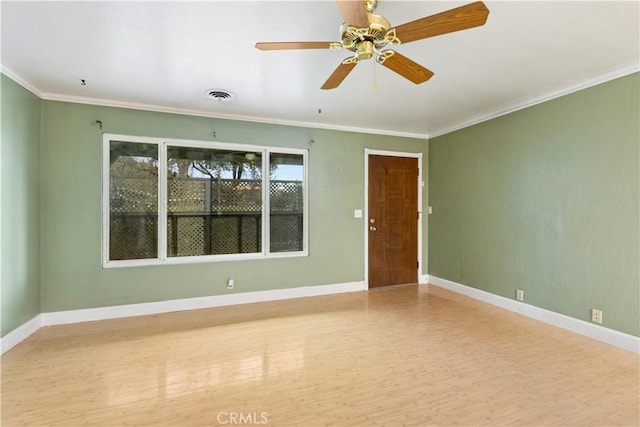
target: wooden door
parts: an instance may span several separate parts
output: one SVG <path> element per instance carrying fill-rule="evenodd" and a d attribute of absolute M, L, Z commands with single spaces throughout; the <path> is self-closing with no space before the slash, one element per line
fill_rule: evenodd
<path fill-rule="evenodd" d="M 369 288 L 374 287 L 413 283 L 417 283 L 418 261 L 418 159 L 414 158 L 369 155 L 368 185 L 368 276 Z"/>

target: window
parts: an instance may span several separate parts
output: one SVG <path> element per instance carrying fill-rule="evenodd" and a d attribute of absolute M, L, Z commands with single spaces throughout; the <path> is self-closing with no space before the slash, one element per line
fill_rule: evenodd
<path fill-rule="evenodd" d="M 167 256 L 174 257 L 246 253 L 262 253 L 261 231 L 262 227 L 263 186 L 262 179 L 262 152 L 225 150 L 176 146 L 167 146 Z"/>
<path fill-rule="evenodd" d="M 269 162 L 270 168 L 269 202 L 270 246 L 270 252 L 287 252 L 303 250 L 304 210 L 304 159 L 300 154 L 271 153 Z"/>
<path fill-rule="evenodd" d="M 307 255 L 307 151 L 303 150 L 164 139 L 103 135 L 104 231 L 103 263 L 105 267 L 116 266 L 265 257 L 302 256 Z"/>
<path fill-rule="evenodd" d="M 146 259 L 158 257 L 157 233 L 158 217 L 158 146 L 154 144 L 133 144 L 121 141 L 111 141 L 109 157 L 110 164 L 109 219 L 109 248 L 110 260 Z"/>

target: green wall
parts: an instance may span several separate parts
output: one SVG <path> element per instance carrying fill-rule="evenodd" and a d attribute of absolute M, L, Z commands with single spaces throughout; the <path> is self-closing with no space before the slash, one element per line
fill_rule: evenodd
<path fill-rule="evenodd" d="M 525 289 L 525 302 L 587 321 L 591 307 L 603 309 L 605 326 L 639 336 L 640 230 L 638 73 L 430 140 L 415 139 L 254 123 L 40 100 L 2 75 L 2 296 L 2 336 L 38 313 L 211 295 L 227 294 L 226 279 L 234 277 L 237 292 L 360 281 L 364 278 L 363 220 L 353 218 L 353 209 L 363 209 L 363 148 L 424 153 L 423 169 L 429 178 L 422 197 L 435 209 L 423 228 L 423 266 L 432 274 L 513 299 L 516 288 Z M 218 141 L 309 149 L 310 257 L 102 269 L 101 264 L 101 132 L 211 141 L 214 130 Z M 94 121 L 103 121 L 102 131 Z"/>
<path fill-rule="evenodd" d="M 0 232 L 1 236 L 1 335 L 3 336 L 40 313 L 40 214 L 41 178 L 40 133 L 41 103 L 40 99 L 2 74 L 0 83 L 1 93 L 1 172 L 0 176 L 1 206 Z"/>
<path fill-rule="evenodd" d="M 425 153 L 424 162 L 426 166 L 427 140 L 254 123 L 48 101 L 44 101 L 42 116 L 43 153 L 42 160 L 43 185 L 42 212 L 42 311 L 46 312 L 222 294 L 227 294 L 226 283 L 228 278 L 234 278 L 237 292 L 362 281 L 364 266 L 364 220 L 353 218 L 353 209 L 364 209 L 364 148 Z M 309 257 L 297 258 L 233 261 L 102 269 L 101 261 L 101 133 L 106 133 L 211 140 L 213 130 L 217 141 L 309 149 L 309 253 Z M 103 122 L 102 131 L 96 124 L 96 119 Z"/>
<path fill-rule="evenodd" d="M 640 331 L 639 170 L 640 166 L 639 87 L 640 75 L 636 73 L 430 140 L 429 198 L 434 212 L 429 218 L 429 274 L 514 299 L 516 288 L 523 289 L 526 303 L 584 320 L 590 320 L 591 307 L 603 310 L 604 326 L 638 336 Z"/>

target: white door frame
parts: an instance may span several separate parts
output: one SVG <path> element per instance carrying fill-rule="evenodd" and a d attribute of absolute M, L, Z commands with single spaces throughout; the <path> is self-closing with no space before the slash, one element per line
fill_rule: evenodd
<path fill-rule="evenodd" d="M 419 284 L 422 277 L 422 221 L 423 217 L 422 212 L 422 189 L 424 185 L 422 177 L 422 164 L 423 154 L 419 153 L 378 150 L 365 148 L 364 153 L 364 241 L 364 281 L 367 288 L 369 288 L 368 267 L 369 250 L 368 241 L 369 216 L 368 209 L 368 197 L 369 185 L 368 181 L 369 171 L 369 155 L 375 155 L 413 158 L 418 158 L 418 176 L 416 188 L 417 193 L 418 213 L 418 229 L 417 233 L 418 245 L 418 263 L 417 280 Z"/>

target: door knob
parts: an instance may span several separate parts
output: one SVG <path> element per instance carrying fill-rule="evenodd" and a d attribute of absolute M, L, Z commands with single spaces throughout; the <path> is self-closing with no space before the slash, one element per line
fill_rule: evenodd
<path fill-rule="evenodd" d="M 369 229 L 371 231 L 376 231 L 376 227 L 374 226 L 370 226 Z"/>
<path fill-rule="evenodd" d="M 374 224 L 375 223 L 375 219 L 372 218 L 369 220 L 371 224 Z"/>

